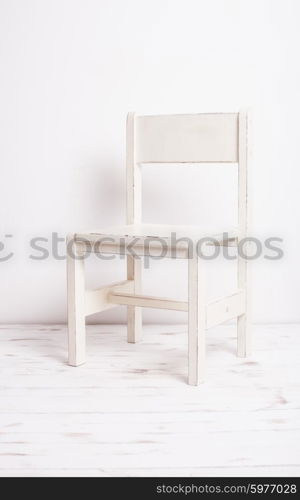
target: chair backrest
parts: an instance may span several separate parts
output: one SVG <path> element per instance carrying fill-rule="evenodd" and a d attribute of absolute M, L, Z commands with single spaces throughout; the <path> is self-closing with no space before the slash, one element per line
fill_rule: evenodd
<path fill-rule="evenodd" d="M 245 237 L 247 230 L 247 167 L 249 154 L 248 141 L 248 114 L 246 110 L 238 113 L 221 113 L 144 116 L 129 113 L 127 119 L 127 224 L 141 223 L 141 175 L 140 164 L 163 163 L 237 163 L 239 168 L 238 199 L 239 236 Z"/>

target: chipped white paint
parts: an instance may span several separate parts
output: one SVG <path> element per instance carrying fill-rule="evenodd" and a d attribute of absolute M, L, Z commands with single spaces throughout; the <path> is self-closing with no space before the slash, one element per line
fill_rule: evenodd
<path fill-rule="evenodd" d="M 128 113 L 126 131 L 126 220 L 127 224 L 132 225 L 141 223 L 142 211 L 142 187 L 141 170 L 136 160 L 136 138 L 135 113 Z M 142 309 L 137 305 L 128 305 L 127 310 L 127 342 L 134 343 L 140 340 L 142 335 Z M 142 260 L 127 254 L 127 279 L 133 280 L 134 286 L 133 292 L 137 294 L 141 292 L 142 268 Z M 121 231 L 121 235 L 127 234 Z"/>
<path fill-rule="evenodd" d="M 299 476 L 300 472 L 300 389 L 300 325 L 255 326 L 255 356 L 249 360 L 237 359 L 235 353 L 236 336 L 234 324 L 212 328 L 207 336 L 207 380 L 196 391 L 185 383 L 186 363 L 187 329 L 185 325 L 144 326 L 144 339 L 135 345 L 125 343 L 126 327 L 122 325 L 87 326 L 87 349 L 89 364 L 75 369 L 67 365 L 65 354 L 66 327 L 58 326 L 29 325 L 19 326 L 1 326 L 0 443 L 0 476 L 23 476 L 79 475 L 94 476 L 235 476 Z"/>

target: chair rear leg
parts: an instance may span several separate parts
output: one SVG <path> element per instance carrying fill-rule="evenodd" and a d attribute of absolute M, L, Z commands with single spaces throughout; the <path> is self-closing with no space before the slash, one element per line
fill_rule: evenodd
<path fill-rule="evenodd" d="M 127 341 L 130 343 L 134 343 L 138 342 L 141 338 L 142 334 L 142 310 L 140 307 L 132 306 L 127 306 Z M 134 280 L 134 293 L 141 293 L 141 278 L 142 262 L 141 258 L 131 256 L 127 256 L 127 280 Z"/>
<path fill-rule="evenodd" d="M 68 363 L 72 366 L 77 366 L 83 364 L 86 360 L 85 346 L 86 342 L 85 335 L 85 289 L 84 266 L 84 256 L 71 235 L 67 239 L 67 268 L 68 322 Z"/>
<path fill-rule="evenodd" d="M 204 381 L 205 365 L 205 315 L 206 311 L 205 292 L 205 277 L 203 271 L 203 263 L 194 250 L 194 255 L 188 261 L 188 366 L 188 383 L 191 385 L 197 385 Z"/>
<path fill-rule="evenodd" d="M 244 314 L 238 317 L 237 322 L 238 347 L 237 352 L 239 357 L 247 357 L 249 356 L 251 352 L 250 341 L 250 327 L 247 313 Z"/>
<path fill-rule="evenodd" d="M 238 259 L 238 285 L 240 289 L 244 289 L 245 293 L 245 313 L 241 315 L 237 318 L 237 355 L 240 357 L 248 357 L 251 353 L 251 339 L 250 316 L 250 305 L 249 282 L 249 262 L 245 259 L 239 256 Z"/>

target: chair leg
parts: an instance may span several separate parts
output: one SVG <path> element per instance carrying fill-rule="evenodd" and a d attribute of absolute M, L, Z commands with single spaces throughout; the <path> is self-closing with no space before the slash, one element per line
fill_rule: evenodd
<path fill-rule="evenodd" d="M 141 338 L 142 334 L 142 310 L 140 307 L 132 306 L 127 306 L 127 341 L 130 343 L 134 343 L 138 342 Z M 134 293 L 141 293 L 141 278 L 142 262 L 140 258 L 136 258 L 132 256 L 127 256 L 127 280 L 134 280 Z"/>
<path fill-rule="evenodd" d="M 84 255 L 80 254 L 79 249 L 72 237 L 68 237 L 67 242 L 67 265 L 68 309 L 68 349 L 69 353 L 68 362 L 70 366 L 77 366 L 82 364 L 86 361 L 85 346 L 85 290 L 84 267 Z"/>
<path fill-rule="evenodd" d="M 250 308 L 249 285 L 249 264 L 247 260 L 240 257 L 238 259 L 238 287 L 245 290 L 245 313 L 241 315 L 237 318 L 237 353 L 238 357 L 248 357 L 251 353 L 251 340 L 250 317 Z"/>
<path fill-rule="evenodd" d="M 205 277 L 203 271 L 203 262 L 194 251 L 194 255 L 188 260 L 188 362 L 189 366 L 188 373 L 188 383 L 191 385 L 197 385 L 204 381 L 205 361 L 205 315 L 206 311 L 205 292 Z"/>
<path fill-rule="evenodd" d="M 247 357 L 249 356 L 251 352 L 250 345 L 250 327 L 247 315 L 247 313 L 244 314 L 238 317 L 237 322 L 238 344 L 238 350 L 237 348 L 238 357 Z"/>

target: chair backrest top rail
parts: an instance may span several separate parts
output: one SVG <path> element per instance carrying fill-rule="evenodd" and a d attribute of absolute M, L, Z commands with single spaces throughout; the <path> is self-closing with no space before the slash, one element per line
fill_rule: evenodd
<path fill-rule="evenodd" d="M 238 113 L 200 113 L 195 114 L 153 115 L 135 115 L 135 163 L 224 163 L 238 163 Z"/>

